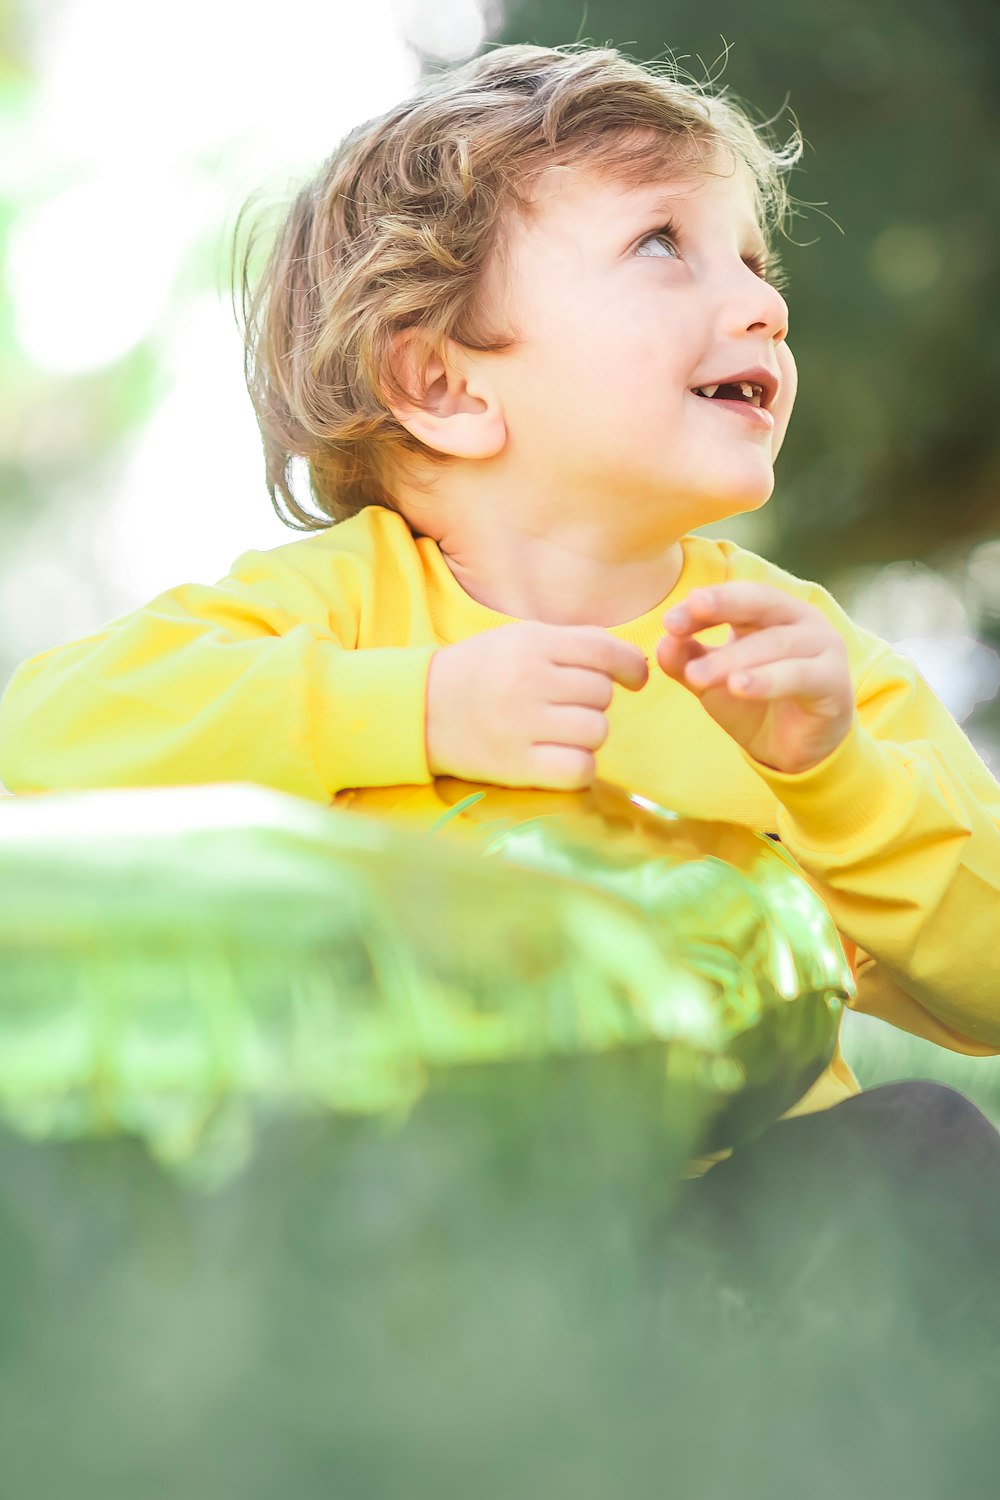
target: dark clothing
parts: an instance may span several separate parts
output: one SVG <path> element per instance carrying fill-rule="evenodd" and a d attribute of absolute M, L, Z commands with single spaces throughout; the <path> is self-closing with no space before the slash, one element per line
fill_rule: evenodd
<path fill-rule="evenodd" d="M 675 1218 L 673 1248 L 681 1262 L 696 1259 L 735 1294 L 763 1307 L 849 1305 L 859 1325 L 865 1313 L 883 1323 L 894 1308 L 941 1332 L 957 1326 L 1000 1347 L 1000 1135 L 978 1108 L 954 1089 L 927 1081 L 906 1081 L 873 1088 L 824 1111 L 780 1122 L 688 1186 Z"/>

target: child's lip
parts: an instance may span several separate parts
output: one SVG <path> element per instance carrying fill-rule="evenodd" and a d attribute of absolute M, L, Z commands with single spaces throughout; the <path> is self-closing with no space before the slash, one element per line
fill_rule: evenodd
<path fill-rule="evenodd" d="M 735 414 L 752 423 L 763 431 L 773 431 L 775 424 L 773 412 L 765 407 L 756 407 L 744 401 L 722 399 L 715 397 L 708 399 L 696 396 L 695 398 L 703 405 Z"/>
<path fill-rule="evenodd" d="M 739 373 L 727 375 L 720 380 L 708 382 L 699 382 L 700 386 L 709 385 L 716 389 L 721 385 L 737 385 L 748 383 L 758 386 L 761 391 L 760 406 L 769 410 L 773 409 L 779 392 L 780 382 L 778 375 L 765 365 L 761 364 L 747 369 Z"/>

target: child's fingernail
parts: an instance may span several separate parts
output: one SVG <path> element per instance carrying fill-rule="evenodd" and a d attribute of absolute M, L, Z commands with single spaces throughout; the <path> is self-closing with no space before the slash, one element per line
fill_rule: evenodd
<path fill-rule="evenodd" d="M 749 689 L 753 683 L 753 675 L 747 672 L 743 672 L 735 675 L 732 679 L 733 685 L 736 689 L 741 691 Z"/>
<path fill-rule="evenodd" d="M 686 607 L 682 605 L 673 608 L 664 615 L 664 623 L 670 626 L 680 626 L 682 627 L 688 623 L 688 613 Z"/>

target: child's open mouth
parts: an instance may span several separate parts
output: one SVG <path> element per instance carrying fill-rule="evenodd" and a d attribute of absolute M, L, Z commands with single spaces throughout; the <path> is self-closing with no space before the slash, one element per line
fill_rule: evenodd
<path fill-rule="evenodd" d="M 748 380 L 739 380 L 695 387 L 692 393 L 704 400 L 709 401 L 715 406 L 750 420 L 762 428 L 771 429 L 774 425 L 774 417 L 765 403 L 773 398 L 774 391 L 760 382 Z"/>

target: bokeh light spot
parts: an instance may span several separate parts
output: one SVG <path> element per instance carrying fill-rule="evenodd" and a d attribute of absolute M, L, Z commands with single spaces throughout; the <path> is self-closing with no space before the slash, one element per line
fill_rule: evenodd
<path fill-rule="evenodd" d="M 927 227 L 895 224 L 881 231 L 873 242 L 869 259 L 871 273 L 881 287 L 895 295 L 906 296 L 924 292 L 937 281 L 944 267 L 944 252 L 938 235 Z"/>

